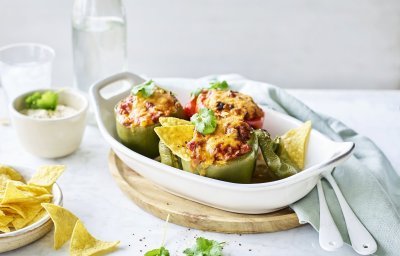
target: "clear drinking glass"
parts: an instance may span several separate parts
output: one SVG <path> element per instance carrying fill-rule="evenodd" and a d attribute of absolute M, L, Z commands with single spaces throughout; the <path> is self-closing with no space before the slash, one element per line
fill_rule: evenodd
<path fill-rule="evenodd" d="M 40 88 L 49 88 L 51 85 L 52 65 L 55 54 L 54 50 L 48 46 L 39 44 L 29 43 L 22 43 L 20 44 L 16 44 L 10 45 L 0 48 L 0 70 L 1 84 L 4 88 L 9 99 L 12 99 L 22 93 Z"/>
<path fill-rule="evenodd" d="M 75 87 L 83 92 L 87 93 L 91 85 L 98 80 L 103 79 L 115 73 L 124 71 L 127 67 L 126 30 L 126 23 L 125 12 L 122 0 L 75 0 L 72 13 L 72 34 Z"/>

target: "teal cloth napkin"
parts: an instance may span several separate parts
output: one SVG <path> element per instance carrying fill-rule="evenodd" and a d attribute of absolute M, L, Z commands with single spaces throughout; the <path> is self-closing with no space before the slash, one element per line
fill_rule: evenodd
<path fill-rule="evenodd" d="M 302 121 L 312 120 L 313 128 L 321 132 L 335 141 L 349 141 L 354 142 L 356 146 L 352 157 L 334 170 L 333 175 L 345 198 L 359 219 L 370 232 L 378 243 L 378 249 L 375 255 L 400 255 L 400 177 L 380 149 L 369 139 L 357 133 L 339 121 L 317 113 L 295 98 L 276 86 L 247 80 L 239 76 L 233 75 L 217 76 L 218 79 L 227 79 L 237 89 L 252 96 L 256 102 L 266 105 L 278 111 L 292 116 Z M 291 206 L 298 216 L 301 223 L 310 223 L 317 231 L 319 228 L 319 202 L 316 187 L 308 195 Z M 346 243 L 350 243 L 344 219 L 338 202 L 333 190 L 324 179 L 322 183 L 329 208 L 343 238 Z"/>

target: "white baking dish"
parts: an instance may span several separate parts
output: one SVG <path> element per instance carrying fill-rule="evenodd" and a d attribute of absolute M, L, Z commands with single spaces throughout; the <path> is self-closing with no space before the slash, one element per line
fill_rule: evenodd
<path fill-rule="evenodd" d="M 132 85 L 138 84 L 144 81 L 141 77 L 130 73 L 120 73 L 105 79 L 93 85 L 90 92 L 91 99 L 94 106 L 97 122 L 102 135 L 123 162 L 140 174 L 171 193 L 191 200 L 217 208 L 233 212 L 255 214 L 271 212 L 287 206 L 305 196 L 316 184 L 322 172 L 331 170 L 349 157 L 354 147 L 354 142 L 335 142 L 313 129 L 311 133 L 306 160 L 305 170 L 293 176 L 273 182 L 253 184 L 239 184 L 221 181 L 197 175 L 168 166 L 134 152 L 119 142 L 115 129 L 114 107 L 118 101 L 129 94 L 130 88 L 110 98 L 104 98 L 100 92 L 104 88 L 113 83 L 123 80 L 127 81 Z M 301 122 L 291 117 L 264 107 L 265 115 L 264 128 L 270 132 L 272 136 L 281 135 L 290 129 L 299 126 Z M 193 87 L 172 88 L 162 85 L 166 89 L 171 89 L 183 105 L 187 102 Z"/>

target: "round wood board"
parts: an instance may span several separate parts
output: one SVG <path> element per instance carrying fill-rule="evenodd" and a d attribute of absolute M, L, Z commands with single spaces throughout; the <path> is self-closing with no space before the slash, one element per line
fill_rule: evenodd
<path fill-rule="evenodd" d="M 161 219 L 165 220 L 169 213 L 170 215 L 169 221 L 178 225 L 201 230 L 225 233 L 258 233 L 273 232 L 291 229 L 300 226 L 297 216 L 289 207 L 272 213 L 256 215 L 232 213 L 198 203 L 170 194 L 150 181 L 141 176 L 122 162 L 115 153 L 111 150 L 109 154 L 109 167 L 114 179 L 125 194 L 129 196 L 137 205 L 146 211 Z"/>

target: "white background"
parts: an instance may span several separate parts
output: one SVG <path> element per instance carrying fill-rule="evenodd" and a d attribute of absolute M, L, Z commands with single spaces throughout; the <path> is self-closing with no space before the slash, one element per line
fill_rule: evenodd
<path fill-rule="evenodd" d="M 250 78 L 292 88 L 383 88 L 400 89 L 400 1 L 396 0 L 336 0 L 283 0 L 279 1 L 259 0 L 204 0 L 200 1 L 176 0 L 129 0 L 125 2 L 128 21 L 128 42 L 129 70 L 154 77 L 198 77 L 210 74 L 223 73 L 239 73 Z M 71 86 L 72 80 L 71 20 L 72 0 L 0 0 L 0 46 L 12 43 L 30 41 L 48 44 L 56 50 L 57 55 L 55 63 L 54 83 L 58 86 Z"/>

